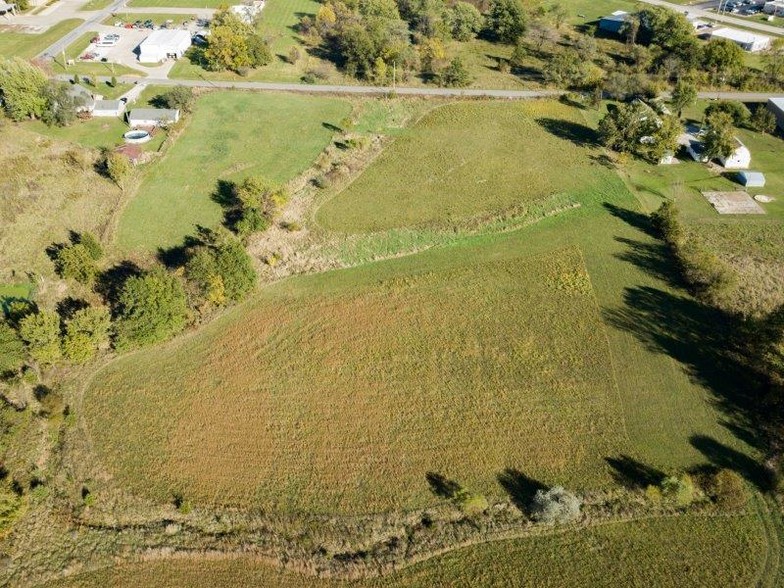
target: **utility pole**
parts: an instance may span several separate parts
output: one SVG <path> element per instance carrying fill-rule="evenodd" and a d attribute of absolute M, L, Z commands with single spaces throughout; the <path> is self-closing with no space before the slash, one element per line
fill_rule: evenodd
<path fill-rule="evenodd" d="M 63 66 L 66 71 L 67 71 L 67 66 L 68 66 L 66 58 L 65 48 L 63 48 L 62 52 L 63 62 Z"/>
<path fill-rule="evenodd" d="M 395 92 L 396 84 L 396 61 L 397 60 L 393 61 L 393 93 Z"/>

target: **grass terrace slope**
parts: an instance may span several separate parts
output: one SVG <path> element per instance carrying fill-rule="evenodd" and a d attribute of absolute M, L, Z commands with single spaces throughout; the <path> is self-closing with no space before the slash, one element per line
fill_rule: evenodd
<path fill-rule="evenodd" d="M 119 246 L 125 250 L 137 249 L 150 250 L 179 244 L 186 235 L 193 233 L 196 225 L 214 226 L 220 223 L 222 210 L 212 198 L 218 179 L 233 180 L 256 174 L 280 183 L 288 181 L 306 169 L 328 143 L 333 133 L 324 123 L 336 124 L 350 112 L 350 103 L 338 99 L 282 94 L 266 94 L 235 92 L 215 92 L 199 99 L 186 129 L 164 157 L 151 168 L 120 220 L 117 239 Z"/>
<path fill-rule="evenodd" d="M 330 230 L 350 232 L 369 232 L 408 226 L 434 225 L 443 226 L 478 216 L 498 213 L 563 193 L 576 193 L 593 185 L 592 175 L 595 170 L 581 148 L 571 143 L 592 135 L 575 110 L 552 102 L 537 101 L 529 103 L 456 103 L 437 108 L 401 136 L 380 156 L 375 165 L 359 177 L 346 189 L 320 208 L 316 216 L 318 223 Z"/>
<path fill-rule="evenodd" d="M 498 542 L 458 550 L 382 578 L 350 582 L 317 579 L 284 572 L 247 559 L 207 560 L 192 559 L 159 561 L 125 566 L 81 575 L 51 584 L 52 588 L 79 588 L 155 586 L 159 588 L 211 588 L 215 586 L 286 588 L 329 588 L 448 587 L 452 588 L 530 586 L 558 588 L 584 586 L 600 587 L 635 586 L 751 586 L 757 582 L 768 549 L 759 519 L 754 514 L 734 517 L 687 517 L 605 525 L 597 528 L 518 540 Z"/>

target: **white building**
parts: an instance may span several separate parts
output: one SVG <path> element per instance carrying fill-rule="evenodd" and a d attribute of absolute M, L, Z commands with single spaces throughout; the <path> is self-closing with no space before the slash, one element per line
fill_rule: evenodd
<path fill-rule="evenodd" d="M 125 111 L 125 102 L 121 100 L 96 100 L 93 107 L 92 112 L 93 117 L 118 117 Z"/>
<path fill-rule="evenodd" d="M 264 0 L 256 0 L 246 4 L 232 5 L 229 10 L 240 18 L 239 19 L 247 24 L 251 24 L 264 7 Z"/>
<path fill-rule="evenodd" d="M 738 139 L 736 137 L 737 147 L 733 153 L 728 157 L 720 157 L 719 161 L 725 169 L 748 169 L 751 163 L 751 154 L 747 147 Z"/>
<path fill-rule="evenodd" d="M 139 45 L 139 61 L 143 63 L 158 63 L 170 58 L 173 59 L 179 59 L 191 45 L 191 35 L 187 30 L 177 29 L 161 29 L 153 32 Z"/>
<path fill-rule="evenodd" d="M 765 3 L 763 10 L 766 14 L 777 16 L 784 16 L 784 0 L 774 0 Z"/>
<path fill-rule="evenodd" d="M 766 183 L 766 179 L 763 173 L 752 171 L 743 171 L 738 174 L 738 179 L 743 186 L 748 187 L 764 187 Z"/>
<path fill-rule="evenodd" d="M 710 39 L 719 38 L 727 39 L 734 42 L 744 50 L 750 52 L 757 52 L 765 50 L 769 48 L 771 44 L 771 38 L 767 36 L 743 31 L 727 27 L 714 29 L 710 34 Z"/>
<path fill-rule="evenodd" d="M 770 98 L 767 103 L 767 107 L 775 116 L 777 120 L 777 124 L 780 129 L 784 131 L 784 98 Z"/>
<path fill-rule="evenodd" d="M 131 128 L 164 126 L 168 124 L 172 124 L 179 121 L 180 113 L 179 109 L 136 108 L 130 111 L 128 115 L 128 123 Z"/>

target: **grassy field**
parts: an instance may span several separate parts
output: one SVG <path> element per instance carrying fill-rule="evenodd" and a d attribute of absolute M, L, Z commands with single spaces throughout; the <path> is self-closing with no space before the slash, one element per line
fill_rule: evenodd
<path fill-rule="evenodd" d="M 605 459 L 625 452 L 665 470 L 719 460 L 726 454 L 753 456 L 754 452 L 720 423 L 736 419 L 731 380 L 717 365 L 712 349 L 695 346 L 690 338 L 712 327 L 713 317 L 672 285 L 662 247 L 646 233 L 637 203 L 617 174 L 598 159 L 599 150 L 574 144 L 585 127 L 551 127 L 547 134 L 524 126 L 529 150 L 549 155 L 538 159 L 542 169 L 567 157 L 571 174 L 532 174 L 524 185 L 528 194 L 566 193 L 582 206 L 515 233 L 481 236 L 415 256 L 278 283 L 198 334 L 119 360 L 99 374 L 88 389 L 84 408 L 99 456 L 118 481 L 141 493 L 163 500 L 177 489 L 196 502 L 264 506 L 296 511 L 355 512 L 424 506 L 433 502 L 424 474 L 436 470 L 492 497 L 503 495 L 496 476 L 509 466 L 546 481 L 587 488 L 611 484 L 614 479 Z M 508 151 L 506 129 L 488 126 L 500 135 L 495 151 L 476 161 L 476 177 L 486 177 Z M 422 165 L 412 154 L 392 174 L 383 156 L 364 174 L 400 178 Z M 561 116 L 573 126 L 578 113 L 553 102 L 530 105 L 541 116 Z M 420 204 L 427 215 L 443 193 L 437 183 L 422 183 Z M 482 104 L 488 121 L 503 114 L 502 104 Z M 442 154 L 428 153 L 436 170 Z"/>
<path fill-rule="evenodd" d="M 0 266 L 4 272 L 15 270 L 19 276 L 30 269 L 48 276 L 52 271 L 52 265 L 45 252 L 46 247 L 55 242 L 66 241 L 69 230 L 90 230 L 101 236 L 111 215 L 119 203 L 120 192 L 112 183 L 93 172 L 89 162 L 87 171 L 68 163 L 65 154 L 71 150 L 79 151 L 77 147 L 32 133 L 26 124 L 0 126 L 0 164 L 6 171 L 0 179 Z"/>
<path fill-rule="evenodd" d="M 464 103 L 449 105 L 435 110 L 407 132 L 398 137 L 376 162 L 372 170 L 356 179 L 348 188 L 319 209 L 316 220 L 327 229 L 350 232 L 374 231 L 406 226 L 454 223 L 480 214 L 495 213 L 561 193 L 578 191 L 582 187 L 591 185 L 594 168 L 579 148 L 565 141 L 552 141 L 553 133 L 579 139 L 580 133 L 590 135 L 573 110 L 548 103 L 496 103 L 492 104 Z M 556 174 L 553 170 L 569 168 L 569 174 Z"/>
<path fill-rule="evenodd" d="M 62 53 L 55 57 L 52 63 L 52 67 L 56 73 L 86 75 L 109 76 L 137 75 L 142 76 L 146 74 L 121 64 L 116 64 L 97 62 L 87 62 L 79 61 L 78 58 L 83 54 L 90 43 L 90 40 L 98 34 L 96 31 L 86 33 L 66 48 L 65 52 L 66 60 L 75 59 L 77 64 L 71 65 L 64 64 Z"/>
<path fill-rule="evenodd" d="M 275 182 L 285 182 L 305 170 L 328 143 L 333 132 L 325 124 L 337 124 L 349 111 L 351 105 L 338 99 L 278 94 L 262 94 L 234 92 L 208 94 L 199 100 L 186 131 L 172 147 L 165 157 L 152 168 L 122 216 L 116 241 L 123 250 L 137 249 L 152 250 L 179 244 L 186 235 L 193 233 L 196 225 L 215 226 L 221 221 L 221 207 L 210 198 L 217 188 L 217 180 L 233 180 L 257 173 Z"/>
<path fill-rule="evenodd" d="M 0 55 L 7 56 L 16 56 L 28 59 L 32 58 L 82 23 L 82 19 L 68 19 L 60 22 L 40 34 L 33 34 L 21 33 L 4 30 L 0 26 Z"/>
<path fill-rule="evenodd" d="M 285 588 L 328 588 L 347 587 L 364 588 L 411 587 L 537 587 L 696 586 L 752 586 L 758 581 L 768 547 L 759 520 L 750 515 L 735 517 L 704 518 L 696 516 L 608 525 L 592 529 L 527 539 L 499 542 L 458 550 L 379 579 L 344 582 L 305 577 L 285 572 L 249 560 L 169 560 L 124 566 L 77 576 L 50 585 L 57 588 L 95 588 L 109 585 L 119 588 L 154 585 L 159 588 L 233 586 L 238 588 L 258 586 Z"/>

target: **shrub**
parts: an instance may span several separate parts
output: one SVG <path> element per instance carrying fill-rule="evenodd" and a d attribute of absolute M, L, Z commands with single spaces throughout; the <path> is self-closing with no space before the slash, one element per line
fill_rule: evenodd
<path fill-rule="evenodd" d="M 93 162 L 91 157 L 86 152 L 79 149 L 69 149 L 63 156 L 63 161 L 69 166 L 79 171 L 87 171 L 92 166 Z"/>
<path fill-rule="evenodd" d="M 648 485 L 645 490 L 645 495 L 649 502 L 655 505 L 661 505 L 663 498 L 661 490 L 658 486 L 652 485 Z"/>
<path fill-rule="evenodd" d="M 750 124 L 754 130 L 763 133 L 773 134 L 775 132 L 777 125 L 776 116 L 764 105 L 760 105 L 755 110 L 750 120 Z"/>
<path fill-rule="evenodd" d="M 461 488 L 454 493 L 453 501 L 463 512 L 469 516 L 477 516 L 487 511 L 489 504 L 485 496 L 470 491 L 464 488 Z"/>
<path fill-rule="evenodd" d="M 706 108 L 705 113 L 706 119 L 710 118 L 717 113 L 727 113 L 735 126 L 742 126 L 748 123 L 751 114 L 748 108 L 742 102 L 736 101 L 729 101 L 722 100 L 712 103 Z"/>
<path fill-rule="evenodd" d="M 152 344 L 165 340 L 182 330 L 187 323 L 188 313 L 186 297 L 181 281 L 175 276 L 168 273 L 159 267 L 142 275 L 128 278 L 119 295 L 117 331 L 117 346 L 121 349 Z"/>
<path fill-rule="evenodd" d="M 687 474 L 666 477 L 662 482 L 660 486 L 663 497 L 667 500 L 674 503 L 677 507 L 684 507 L 690 505 L 694 500 L 696 496 L 696 488 L 692 478 Z"/>
<path fill-rule="evenodd" d="M 48 102 L 46 95 L 47 77 L 41 69 L 21 58 L 15 57 L 8 59 L 0 58 L 0 93 L 3 97 L 2 104 L 8 116 L 15 121 L 19 121 L 29 118 L 39 118 L 43 114 Z"/>
<path fill-rule="evenodd" d="M 114 152 L 108 152 L 105 158 L 104 165 L 108 177 L 120 188 L 124 189 L 125 180 L 130 176 L 133 167 L 128 157 L 120 153 Z"/>
<path fill-rule="evenodd" d="M 170 90 L 161 96 L 160 95 L 160 100 L 167 108 L 178 109 L 186 113 L 191 112 L 195 99 L 192 88 L 185 86 L 176 86 Z"/>
<path fill-rule="evenodd" d="M 104 306 L 84 308 L 78 311 L 66 322 L 66 332 L 63 344 L 65 356 L 72 361 L 84 362 L 94 357 L 99 348 L 108 344 L 111 325 L 109 310 Z"/>
<path fill-rule="evenodd" d="M 742 508 L 746 505 L 748 498 L 746 486 L 741 476 L 732 470 L 724 469 L 720 469 L 712 478 L 710 491 L 712 496 L 717 505 L 724 510 L 737 510 Z"/>
<path fill-rule="evenodd" d="M 53 363 L 61 358 L 60 325 L 59 315 L 51 311 L 43 310 L 36 313 L 30 314 L 21 319 L 19 326 L 19 334 L 27 345 L 29 354 L 36 360 L 42 363 Z"/>
<path fill-rule="evenodd" d="M 91 232 L 82 232 L 77 239 L 77 243 L 81 245 L 85 248 L 92 259 L 96 261 L 100 259 L 104 253 L 101 245 L 97 238 Z"/>
<path fill-rule="evenodd" d="M 0 378 L 10 373 L 18 372 L 24 363 L 25 357 L 25 347 L 24 342 L 15 329 L 9 324 L 3 320 L 0 320 Z"/>
<path fill-rule="evenodd" d="M 57 251 L 55 261 L 55 268 L 57 272 L 62 278 L 69 279 L 73 279 L 82 284 L 88 284 L 92 282 L 97 274 L 98 269 L 90 249 L 81 243 L 78 243 L 66 246 Z"/>
<path fill-rule="evenodd" d="M 547 490 L 538 490 L 535 495 L 530 508 L 533 519 L 546 523 L 566 523 L 577 519 L 580 515 L 581 501 L 577 496 L 569 492 L 562 487 L 557 486 Z"/>

